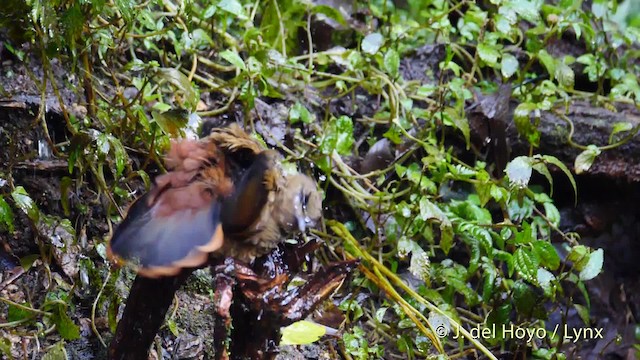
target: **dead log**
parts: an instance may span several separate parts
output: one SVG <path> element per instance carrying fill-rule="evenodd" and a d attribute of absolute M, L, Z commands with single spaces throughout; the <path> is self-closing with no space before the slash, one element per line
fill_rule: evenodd
<path fill-rule="evenodd" d="M 542 112 L 538 128 L 541 134 L 540 145 L 532 152 L 556 156 L 572 170 L 576 158 L 583 150 L 570 144 L 572 143 L 587 146 L 592 144 L 600 147 L 609 145 L 609 139 L 616 124 L 623 123 L 628 123 L 632 129 L 627 132 L 618 133 L 613 139 L 613 144 L 628 136 L 629 138 L 618 146 L 605 150 L 598 156 L 589 170 L 585 174 L 629 182 L 635 182 L 640 181 L 640 137 L 636 135 L 640 127 L 640 111 L 632 106 L 618 104 L 615 108 L 595 107 L 586 102 L 576 102 L 565 108 L 560 108 L 551 112 Z M 528 154 L 530 146 L 518 133 L 513 121 L 507 125 L 507 137 L 512 149 L 512 156 Z M 571 136 L 571 127 L 574 128 Z M 514 119 L 512 114 L 509 118 Z"/>

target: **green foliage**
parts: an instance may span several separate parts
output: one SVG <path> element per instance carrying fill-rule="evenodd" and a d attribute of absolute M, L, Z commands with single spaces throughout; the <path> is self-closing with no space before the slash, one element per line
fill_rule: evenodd
<path fill-rule="evenodd" d="M 342 193 L 354 217 L 331 227 L 341 239 L 319 232 L 331 250 L 365 260 L 348 289 L 371 296 L 369 303 L 346 298 L 339 306 L 350 322 L 342 338 L 344 352 L 359 360 L 399 353 L 409 358 L 444 353 L 444 344 L 456 348 L 453 339 L 435 337 L 427 316 L 438 314 L 453 324 L 516 324 L 534 327 L 548 319 L 544 305 L 564 303 L 568 284 L 581 288 L 602 271 L 604 253 L 579 244 L 575 235 L 559 231 L 560 215 L 550 196 L 531 183 L 534 170 L 554 186 L 550 169 L 557 168 L 570 180 L 577 201 L 577 186 L 568 167 L 557 158 L 536 152 L 541 142 L 540 122 L 545 112 L 563 115 L 560 109 L 576 98 L 594 98 L 601 102 L 637 102 L 640 93 L 634 61 L 638 56 L 637 12 L 627 17 L 628 30 L 620 33 L 607 21 L 618 10 L 608 2 L 594 1 L 589 12 L 578 2 L 560 1 L 555 4 L 524 0 L 483 3 L 452 1 L 358 1 L 354 5 L 363 12 L 348 17 L 336 8 L 300 0 L 269 1 L 211 0 L 181 2 L 31 1 L 10 0 L 0 11 L 0 25 L 7 26 L 13 41 L 4 44 L 20 61 L 30 61 L 19 44 L 30 43 L 30 50 L 43 62 L 46 80 L 52 78 L 50 59 L 58 58 L 79 81 L 76 95 L 86 101 L 87 117 L 69 114 L 65 122 L 69 142 L 55 145 L 59 155 L 67 160 L 69 173 L 60 186 L 65 217 L 88 213 L 87 205 L 72 204 L 67 198 L 87 183 L 107 212 L 104 221 L 118 220 L 122 209 L 134 196 L 132 189 L 151 186 L 150 172 L 162 171 L 160 157 L 173 137 L 191 134 L 200 119 L 233 112 L 232 104 L 242 104 L 245 123 L 253 125 L 256 101 L 284 103 L 295 146 L 286 152 L 321 169 L 324 185 Z M 508 162 L 504 173 L 496 175 L 490 161 L 463 162 L 451 148 L 451 139 L 458 138 L 471 150 L 475 130 L 470 127 L 467 110 L 479 91 L 498 88 L 501 82 L 513 83 L 513 98 L 519 102 L 512 117 L 517 131 L 531 146 L 530 156 L 515 157 Z M 93 238 L 95 249 L 80 265 L 92 292 L 104 291 L 94 306 L 114 330 L 120 296 L 115 290 L 125 271 L 106 280 L 103 240 Z M 15 232 L 17 217 L 24 214 L 40 231 L 53 222 L 69 225 L 70 221 L 42 212 L 21 184 L 0 193 L 0 229 Z M 66 341 L 80 335 L 68 313 L 73 309 L 71 293 L 53 290 L 39 309 L 45 314 L 9 306 L 9 321 L 47 320 Z M 356 171 L 348 159 L 362 155 L 384 136 L 395 161 L 364 176 Z M 323 18 L 338 24 L 331 34 L 331 50 L 317 51 L 311 23 Z M 433 50 L 433 65 L 407 80 L 407 60 L 426 44 Z M 573 144 L 582 151 L 573 164 L 575 173 L 585 172 L 606 147 Z M 556 39 L 569 36 L 584 47 L 585 54 L 558 56 L 549 48 Z M 638 132 L 631 124 L 623 123 L 614 126 L 607 146 L 617 146 Z M 500 336 L 485 343 L 469 338 L 465 339 L 487 356 L 487 345 L 513 346 L 511 340 Z M 534 352 L 540 358 L 554 357 L 557 339 L 544 339 Z M 589 302 L 575 307 L 588 320 Z M 592 93 L 576 90 L 580 83 L 589 83 Z M 568 257 L 562 260 L 556 248 L 567 248 Z"/>
<path fill-rule="evenodd" d="M 13 211 L 9 204 L 5 201 L 3 197 L 0 197 L 0 221 L 3 227 L 7 230 L 12 233 L 14 232 L 14 216 Z"/>
<path fill-rule="evenodd" d="M 62 341 L 57 343 L 49 349 L 46 353 L 42 358 L 42 360 L 66 360 L 68 357 L 67 353 L 64 347 L 64 341 L 63 343 Z"/>
<path fill-rule="evenodd" d="M 343 336 L 343 340 L 345 348 L 348 354 L 359 360 L 377 359 L 383 357 L 384 351 L 383 345 L 370 346 L 365 336 L 365 332 L 361 328 L 356 326 L 352 330 L 350 333 L 345 333 Z"/>

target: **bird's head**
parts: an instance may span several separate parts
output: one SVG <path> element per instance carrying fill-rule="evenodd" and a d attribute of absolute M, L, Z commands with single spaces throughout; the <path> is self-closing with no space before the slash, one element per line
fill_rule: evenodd
<path fill-rule="evenodd" d="M 315 225 L 322 215 L 322 199 L 315 182 L 308 176 L 301 174 L 296 174 L 287 176 L 280 198 L 280 205 L 281 213 L 280 222 L 282 226 L 288 230 L 297 230 L 304 232 L 307 228 Z"/>

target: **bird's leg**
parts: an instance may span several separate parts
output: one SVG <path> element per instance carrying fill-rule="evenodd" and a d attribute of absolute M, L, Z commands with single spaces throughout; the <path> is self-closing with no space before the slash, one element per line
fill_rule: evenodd
<path fill-rule="evenodd" d="M 173 300 L 175 293 L 195 269 L 183 269 L 178 275 L 171 277 L 165 277 L 156 279 L 140 276 L 136 276 L 128 297 L 123 315 L 118 323 L 115 335 L 108 350 L 108 360 L 128 360 L 147 359 L 149 350 L 158 331 Z"/>

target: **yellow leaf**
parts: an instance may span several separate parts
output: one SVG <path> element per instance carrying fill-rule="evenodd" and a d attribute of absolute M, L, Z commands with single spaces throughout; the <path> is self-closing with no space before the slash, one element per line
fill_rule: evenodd
<path fill-rule="evenodd" d="M 299 345 L 310 344 L 320 339 L 326 332 L 326 330 L 324 326 L 309 321 L 303 320 L 294 323 L 286 327 L 281 329 L 282 337 L 280 344 L 283 345 Z"/>

